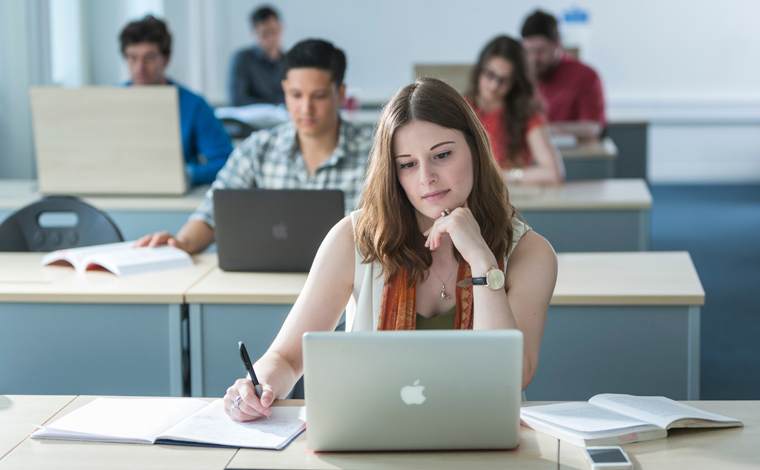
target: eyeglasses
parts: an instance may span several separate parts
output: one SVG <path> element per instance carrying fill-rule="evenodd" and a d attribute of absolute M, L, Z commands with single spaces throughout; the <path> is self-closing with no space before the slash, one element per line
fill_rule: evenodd
<path fill-rule="evenodd" d="M 487 69 L 482 69 L 481 75 L 487 79 L 496 82 L 500 86 L 509 86 L 512 82 L 512 77 L 503 77 L 498 75 Z"/>

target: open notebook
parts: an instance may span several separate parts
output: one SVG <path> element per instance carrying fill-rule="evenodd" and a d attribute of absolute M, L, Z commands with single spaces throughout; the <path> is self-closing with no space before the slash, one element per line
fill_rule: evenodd
<path fill-rule="evenodd" d="M 175 269 L 193 266 L 193 259 L 184 251 L 175 247 L 164 245 L 153 248 L 147 247 L 134 247 L 135 241 L 124 242 L 58 250 L 44 255 L 41 261 L 42 266 L 50 265 L 73 266 L 78 273 L 90 270 L 107 270 L 118 276 L 125 276 L 169 269 Z"/>
<path fill-rule="evenodd" d="M 98 398 L 33 433 L 32 438 L 126 443 L 204 445 L 266 449 L 282 449 L 305 429 L 305 407 L 272 407 L 271 418 L 245 423 L 234 422 L 224 412 L 222 399 L 211 402 L 189 398 Z"/>

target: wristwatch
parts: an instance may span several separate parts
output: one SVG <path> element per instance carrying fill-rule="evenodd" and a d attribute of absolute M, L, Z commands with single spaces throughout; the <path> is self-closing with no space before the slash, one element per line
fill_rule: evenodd
<path fill-rule="evenodd" d="M 498 267 L 491 267 L 484 277 L 474 277 L 470 279 L 465 279 L 457 283 L 458 286 L 463 287 L 470 285 L 483 285 L 494 291 L 498 291 L 504 287 L 505 279 L 504 273 Z"/>

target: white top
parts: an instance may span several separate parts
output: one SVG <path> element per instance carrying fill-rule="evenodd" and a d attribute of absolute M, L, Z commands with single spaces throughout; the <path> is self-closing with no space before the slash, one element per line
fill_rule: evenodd
<path fill-rule="evenodd" d="M 380 263 L 376 262 L 366 264 L 362 263 L 363 258 L 355 242 L 355 273 L 352 296 L 346 308 L 346 331 L 375 331 L 378 324 L 385 281 L 385 277 Z M 504 271 L 506 272 L 509 256 L 520 239 L 531 228 L 516 216 L 512 221 L 513 235 L 513 242 L 504 259 Z M 361 211 L 355 211 L 351 213 L 352 222 L 354 227 Z"/>

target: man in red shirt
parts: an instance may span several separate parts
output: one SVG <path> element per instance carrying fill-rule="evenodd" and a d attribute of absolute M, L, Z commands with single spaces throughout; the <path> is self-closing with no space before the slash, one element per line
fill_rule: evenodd
<path fill-rule="evenodd" d="M 537 78 L 538 90 L 546 107 L 546 114 L 554 133 L 575 135 L 580 138 L 599 138 L 606 124 L 604 98 L 601 82 L 596 72 L 564 51 L 559 36 L 556 19 L 548 13 L 538 10 L 526 18 L 521 33 L 529 61 Z"/>

